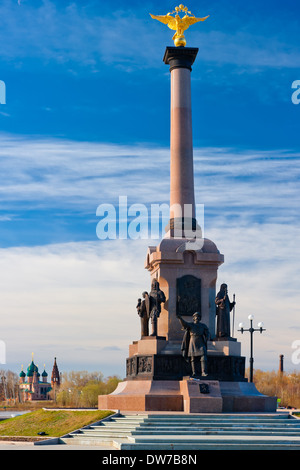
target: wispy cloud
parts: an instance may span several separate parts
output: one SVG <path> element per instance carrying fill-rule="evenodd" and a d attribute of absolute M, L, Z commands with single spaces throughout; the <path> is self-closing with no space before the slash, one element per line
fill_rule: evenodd
<path fill-rule="evenodd" d="M 121 146 L 98 143 L 67 141 L 51 139 L 31 139 L 5 136 L 1 139 L 0 160 L 3 178 L 0 193 L 1 200 L 7 203 L 25 201 L 32 203 L 64 206 L 75 205 L 86 208 L 88 204 L 93 204 L 95 209 L 101 202 L 114 202 L 119 195 L 138 196 L 139 202 L 151 201 L 150 194 L 157 193 L 166 198 L 168 192 L 163 189 L 159 191 L 159 183 L 155 175 L 158 164 L 162 173 L 166 173 L 168 169 L 168 150 L 149 146 Z"/>
<path fill-rule="evenodd" d="M 27 203 L 33 209 L 43 207 L 94 212 L 100 203 L 117 203 L 119 196 L 127 196 L 130 204 L 137 202 L 145 204 L 169 202 L 169 149 L 147 145 L 137 145 L 127 146 L 85 142 L 78 142 L 60 139 L 43 139 L 1 135 L 0 161 L 2 177 L 0 191 L 0 200 L 3 208 L 12 212 L 20 204 Z M 198 203 L 205 204 L 207 215 L 218 213 L 218 219 L 237 215 L 240 221 L 257 221 L 262 217 L 264 222 L 281 221 L 285 223 L 298 223 L 299 192 L 298 185 L 300 174 L 300 153 L 291 150 L 249 151 L 226 148 L 203 148 L 194 150 L 196 199 Z"/>
<path fill-rule="evenodd" d="M 116 5 L 108 10 L 104 8 L 100 11 L 91 4 L 82 5 L 73 2 L 64 7 L 53 1 L 47 0 L 37 5 L 26 2 L 19 9 L 17 2 L 12 0 L 4 3 L 0 8 L 0 15 L 3 20 L 0 36 L 1 43 L 5 46 L 1 48 L 0 57 L 8 59 L 38 58 L 47 61 L 54 61 L 61 64 L 74 62 L 99 71 L 101 62 L 130 69 L 140 67 L 158 67 L 157 55 L 161 55 L 160 44 L 165 44 L 167 37 L 171 43 L 171 32 L 166 28 L 154 23 L 144 5 L 136 6 L 128 5 L 122 8 Z M 234 32 L 218 29 L 223 12 L 221 6 L 218 15 L 214 13 L 203 31 L 195 28 L 187 33 L 194 44 L 205 45 L 200 52 L 202 60 L 222 64 L 234 64 L 239 66 L 297 68 L 300 58 L 293 35 L 286 34 L 273 23 L 262 18 L 248 19 L 246 23 L 241 23 L 238 11 L 231 13 L 235 25 Z M 296 31 L 295 24 L 292 28 Z"/>
<path fill-rule="evenodd" d="M 287 150 L 277 150 L 263 151 L 251 150 L 243 151 L 232 149 L 203 149 L 196 149 L 195 154 L 196 188 L 199 202 L 205 202 L 208 208 L 221 212 L 225 216 L 230 213 L 246 217 L 246 208 L 249 219 L 256 216 L 256 221 L 260 217 L 264 217 L 264 222 L 282 218 L 287 222 L 298 223 L 299 193 L 298 189 L 300 173 L 300 153 Z"/>
<path fill-rule="evenodd" d="M 66 6 L 58 5 L 53 1 L 47 0 L 37 6 L 29 3 L 24 4 L 21 8 L 16 8 L 17 4 L 13 2 L 6 2 L 0 8 L 0 15 L 4 19 L 0 34 L 1 43 L 6 46 L 1 49 L 0 56 L 4 59 L 14 59 L 21 61 L 27 58 L 38 58 L 46 63 L 53 61 L 59 64 L 72 63 L 80 64 L 91 69 L 99 70 L 105 62 L 111 64 L 138 65 L 134 58 L 139 51 L 139 59 L 150 59 L 149 46 L 151 50 L 150 33 L 141 19 L 136 17 L 132 10 L 109 10 L 109 13 L 89 11 L 86 6 L 72 3 Z M 144 44 L 148 43 L 147 51 L 140 47 L 142 40 Z"/>
<path fill-rule="evenodd" d="M 300 236 L 300 227 L 281 224 L 257 224 L 242 226 L 233 224 L 219 225 L 216 220 L 214 228 L 209 232 L 212 239 L 217 242 L 218 247 L 225 256 L 225 262 L 219 270 L 218 283 L 227 282 L 232 296 L 235 291 L 237 301 L 235 322 L 236 328 L 241 321 L 248 327 L 248 314 L 254 314 L 256 328 L 259 321 L 263 321 L 267 331 L 261 336 L 255 338 L 255 368 L 277 368 L 279 354 L 284 354 L 286 362 L 286 368 L 290 370 L 296 369 L 296 365 L 291 362 L 292 354 L 292 342 L 299 338 L 299 331 L 293 328 L 298 325 L 299 307 L 299 294 L 298 281 L 300 274 L 300 250 L 298 241 Z M 242 342 L 242 353 L 249 357 L 249 336 L 237 333 L 238 340 Z"/>

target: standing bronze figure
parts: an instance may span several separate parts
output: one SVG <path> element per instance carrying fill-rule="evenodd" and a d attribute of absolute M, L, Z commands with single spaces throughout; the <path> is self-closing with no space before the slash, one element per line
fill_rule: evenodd
<path fill-rule="evenodd" d="M 201 314 L 197 311 L 193 316 L 193 322 L 187 322 L 181 317 L 177 315 L 177 317 L 186 331 L 184 337 L 182 344 L 182 352 L 184 357 L 189 359 L 191 363 L 192 373 L 192 377 L 196 378 L 199 377 L 207 377 L 207 342 L 210 336 L 208 328 L 204 323 L 201 323 Z M 198 369 L 200 364 L 200 370 Z"/>
<path fill-rule="evenodd" d="M 155 279 L 152 280 L 150 295 L 150 311 L 149 315 L 151 320 L 152 330 L 152 332 L 150 336 L 157 336 L 157 321 L 160 315 L 161 311 L 161 304 L 165 302 L 166 300 L 164 292 L 160 289 L 159 282 Z"/>
<path fill-rule="evenodd" d="M 139 316 L 141 320 L 141 337 L 148 336 L 149 336 L 149 330 L 148 326 L 149 320 L 149 297 L 148 292 L 143 292 L 142 296 L 143 300 L 139 298 L 138 300 L 137 307 L 136 306 L 137 310 Z"/>
<path fill-rule="evenodd" d="M 161 304 L 165 302 L 166 300 L 164 292 L 160 288 L 159 283 L 155 278 L 151 284 L 151 290 L 149 295 L 148 292 L 142 292 L 143 300 L 138 298 L 137 311 L 141 319 L 141 337 L 149 336 L 149 319 L 151 320 L 152 330 L 151 336 L 157 337 L 157 322 L 161 312 Z"/>
<path fill-rule="evenodd" d="M 215 300 L 216 306 L 217 323 L 217 327 L 216 334 L 217 338 L 230 338 L 230 313 L 235 305 L 235 301 L 230 302 L 228 295 L 228 291 L 227 284 L 223 283 L 220 287 L 220 290 Z"/>

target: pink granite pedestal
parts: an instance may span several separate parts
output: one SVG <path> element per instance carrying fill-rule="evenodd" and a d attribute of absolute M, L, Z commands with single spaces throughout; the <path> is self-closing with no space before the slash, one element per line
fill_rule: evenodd
<path fill-rule="evenodd" d="M 133 381 L 126 381 L 119 384 L 117 388 L 112 394 L 98 397 L 98 409 L 114 409 L 122 411 L 165 411 L 192 413 L 218 413 L 222 412 L 222 399 L 220 391 L 220 386 L 218 381 L 208 381 L 188 379 L 180 381 L 153 381 L 149 380 Z M 200 386 L 204 386 L 204 390 L 202 393 Z"/>
<path fill-rule="evenodd" d="M 100 395 L 98 398 L 98 408 L 103 409 L 138 412 L 152 411 L 163 412 L 206 413 L 239 412 L 275 412 L 277 407 L 277 401 L 276 397 L 270 397 L 260 394 L 253 383 L 232 383 L 207 380 L 196 380 L 187 378 L 180 381 L 165 381 L 145 380 L 125 381 L 120 383 L 112 394 L 108 395 Z"/>
<path fill-rule="evenodd" d="M 142 380 L 137 380 L 133 381 L 125 381 L 119 384 L 117 388 L 112 394 L 98 397 L 98 409 L 105 409 L 125 411 L 183 411 L 183 397 L 181 393 L 179 381 L 164 381 Z"/>

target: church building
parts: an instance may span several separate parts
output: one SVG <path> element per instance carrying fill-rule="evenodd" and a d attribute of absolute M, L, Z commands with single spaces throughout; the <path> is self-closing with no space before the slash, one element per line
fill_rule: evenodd
<path fill-rule="evenodd" d="M 38 367 L 34 362 L 32 357 L 32 362 L 28 366 L 26 375 L 22 368 L 20 375 L 19 387 L 20 393 L 20 399 L 22 402 L 29 401 L 43 400 L 47 400 L 51 399 L 50 394 L 51 390 L 55 387 L 55 388 L 59 387 L 60 383 L 60 377 L 56 361 L 56 357 L 55 359 L 53 368 L 52 373 L 51 382 L 48 382 L 48 375 L 45 368 L 41 375 L 39 372 Z"/>

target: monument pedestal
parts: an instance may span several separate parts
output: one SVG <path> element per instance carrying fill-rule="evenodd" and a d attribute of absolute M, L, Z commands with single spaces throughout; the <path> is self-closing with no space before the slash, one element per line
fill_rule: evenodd
<path fill-rule="evenodd" d="M 268 397 L 259 393 L 253 383 L 249 383 L 245 377 L 245 358 L 239 355 L 240 344 L 235 341 L 223 341 L 209 342 L 207 368 L 208 376 L 195 379 L 190 377 L 192 373 L 190 363 L 184 359 L 180 353 L 180 342 L 171 344 L 164 338 L 146 337 L 132 343 L 129 347 L 129 356 L 127 360 L 127 378 L 119 384 L 115 391 L 109 395 L 102 395 L 98 397 L 98 409 L 106 409 L 119 410 L 123 412 L 130 411 L 165 411 L 192 413 L 249 412 L 276 412 L 277 402 L 276 397 Z"/>
<path fill-rule="evenodd" d="M 98 405 L 99 409 L 117 409 L 123 411 L 173 411 L 189 413 L 222 413 L 223 402 L 220 390 L 220 385 L 218 381 L 200 380 L 186 378 L 181 381 L 153 381 L 149 380 L 128 382 L 122 382 L 112 394 L 108 396 L 99 396 Z"/>
<path fill-rule="evenodd" d="M 100 395 L 98 398 L 98 409 L 120 410 L 122 412 L 132 411 L 137 412 L 151 411 L 164 412 L 202 413 L 241 412 L 275 412 L 277 407 L 277 398 L 263 395 L 258 392 L 254 384 L 243 382 L 224 382 L 204 379 L 197 380 L 188 378 L 181 380 L 134 380 L 121 382 L 113 393 L 109 395 Z"/>

